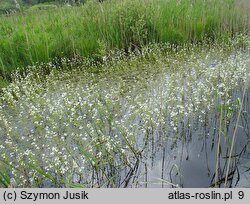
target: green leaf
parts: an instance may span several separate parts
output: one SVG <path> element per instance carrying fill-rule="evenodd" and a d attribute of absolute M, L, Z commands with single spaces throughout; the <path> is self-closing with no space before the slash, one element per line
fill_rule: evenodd
<path fill-rule="evenodd" d="M 56 179 L 51 175 L 45 172 L 37 167 L 33 164 L 29 164 L 33 169 L 47 178 L 55 183 L 56 183 Z"/>

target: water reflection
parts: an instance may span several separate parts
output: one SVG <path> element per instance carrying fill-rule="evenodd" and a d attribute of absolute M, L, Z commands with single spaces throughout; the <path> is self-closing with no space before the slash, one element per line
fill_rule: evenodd
<path fill-rule="evenodd" d="M 141 166 L 140 173 L 144 175 L 143 177 L 138 176 L 140 187 L 212 187 L 216 186 L 220 187 L 224 187 L 227 165 L 229 161 L 230 142 L 234 133 L 234 129 L 236 125 L 236 114 L 232 115 L 228 129 L 227 137 L 222 137 L 220 143 L 219 169 L 218 170 L 219 173 L 217 181 L 215 185 L 215 176 L 217 156 L 216 152 L 219 132 L 219 114 L 213 113 L 208 116 L 209 120 L 205 123 L 198 123 L 192 130 L 188 129 L 184 130 L 185 137 L 178 137 L 177 141 L 173 141 L 173 138 L 168 138 L 163 145 L 159 149 L 155 149 L 154 156 L 148 154 L 147 158 Z M 250 126 L 250 114 L 249 116 L 250 105 L 249 100 L 250 92 L 248 89 L 248 93 L 244 99 L 244 107 L 237 130 L 236 135 L 235 149 L 231 161 L 228 177 L 228 187 L 250 187 L 249 179 L 250 181 L 250 136 L 249 132 Z"/>

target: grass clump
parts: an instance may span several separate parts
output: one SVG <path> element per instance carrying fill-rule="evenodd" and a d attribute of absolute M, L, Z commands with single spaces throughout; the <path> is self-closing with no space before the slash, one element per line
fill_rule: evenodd
<path fill-rule="evenodd" d="M 14 1 L 5 0 L 1 0 L 0 5 L 0 15 L 3 14 L 5 14 L 9 12 L 15 11 L 17 9 L 15 4 Z"/>
<path fill-rule="evenodd" d="M 0 22 L 0 74 L 6 78 L 12 70 L 39 62 L 48 62 L 57 57 L 66 57 L 70 58 L 76 56 L 97 58 L 107 51 L 115 49 L 136 50 L 150 43 L 168 43 L 176 45 L 187 43 L 193 43 L 208 42 L 216 40 L 222 41 L 240 33 L 246 34 L 249 30 L 249 14 L 245 12 L 247 3 L 243 1 L 225 0 L 220 1 L 214 0 L 186 1 L 182 0 L 178 1 L 172 0 L 167 1 L 163 0 L 127 0 L 123 1 L 117 0 L 112 0 L 99 3 L 96 1 L 89 1 L 82 6 L 69 8 L 65 7 L 53 8 L 53 12 L 49 10 L 37 10 L 1 17 Z"/>

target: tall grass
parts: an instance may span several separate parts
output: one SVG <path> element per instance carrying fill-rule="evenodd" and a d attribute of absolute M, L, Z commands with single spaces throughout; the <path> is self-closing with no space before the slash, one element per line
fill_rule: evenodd
<path fill-rule="evenodd" d="M 119 0 L 110 0 L 103 3 L 99 3 L 95 1 L 89 1 L 81 7 L 62 8 L 53 8 L 48 10 L 28 11 L 18 14 L 0 17 L 0 74 L 6 78 L 12 70 L 39 62 L 47 62 L 56 57 L 71 57 L 80 56 L 97 58 L 111 49 L 138 49 L 145 44 L 157 42 L 168 42 L 172 44 L 195 43 L 226 39 L 240 33 L 247 33 L 249 28 L 249 17 L 247 12 L 242 11 L 247 7 L 234 0 L 168 0 L 127 0 L 123 1 Z"/>
<path fill-rule="evenodd" d="M 5 0 L 1 0 L 0 3 L 0 15 L 6 13 L 7 13 L 16 9 L 16 7 L 14 1 Z"/>

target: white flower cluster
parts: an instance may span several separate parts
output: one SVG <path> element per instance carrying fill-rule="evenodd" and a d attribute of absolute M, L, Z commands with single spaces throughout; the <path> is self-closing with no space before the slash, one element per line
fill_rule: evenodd
<path fill-rule="evenodd" d="M 206 114 L 215 108 L 217 103 L 225 103 L 230 99 L 232 91 L 246 82 L 249 77 L 249 55 L 241 51 L 235 51 L 231 54 L 225 50 L 218 48 L 201 48 L 183 49 L 176 53 L 170 52 L 163 52 L 160 47 L 156 56 L 153 51 L 144 54 L 143 58 L 134 56 L 124 60 L 114 60 L 113 62 L 87 68 L 76 63 L 75 69 L 57 69 L 51 64 L 51 69 L 49 74 L 45 76 L 38 71 L 31 71 L 23 78 L 17 74 L 14 81 L 4 90 L 0 100 L 0 135 L 1 143 L 0 148 L 1 164 L 11 171 L 10 177 L 14 177 L 19 187 L 70 186 L 76 183 L 88 186 L 119 186 L 122 178 L 121 171 L 125 174 L 131 170 L 148 144 L 159 139 L 178 138 L 183 125 L 188 128 L 194 124 L 197 119 L 203 123 Z"/>

